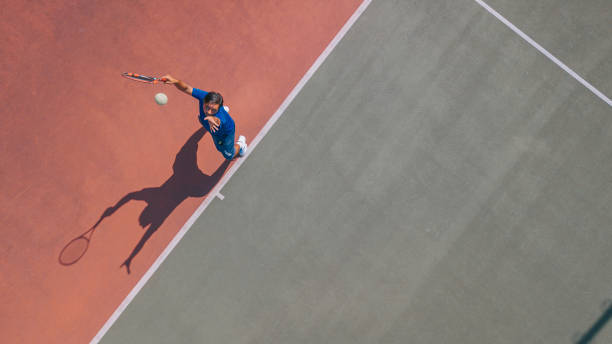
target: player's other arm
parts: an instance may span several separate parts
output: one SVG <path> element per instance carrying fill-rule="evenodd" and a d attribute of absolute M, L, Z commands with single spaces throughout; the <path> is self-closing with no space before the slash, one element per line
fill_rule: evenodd
<path fill-rule="evenodd" d="M 210 115 L 212 116 L 206 116 L 204 119 L 208 121 L 212 132 L 216 132 L 221 125 L 221 121 L 219 117 L 214 116 Z"/>
<path fill-rule="evenodd" d="M 183 81 L 176 79 L 170 75 L 168 74 L 163 76 L 163 78 L 168 79 L 167 83 L 174 84 L 175 87 L 181 91 L 189 95 L 192 95 L 193 89 L 194 88 Z"/>

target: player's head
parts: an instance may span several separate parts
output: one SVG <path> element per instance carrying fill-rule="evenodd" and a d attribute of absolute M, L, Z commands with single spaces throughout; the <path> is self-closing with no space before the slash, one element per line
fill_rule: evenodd
<path fill-rule="evenodd" d="M 204 111 L 208 116 L 216 114 L 221 106 L 223 106 L 223 98 L 220 93 L 214 92 L 211 92 L 207 93 L 204 99 Z"/>

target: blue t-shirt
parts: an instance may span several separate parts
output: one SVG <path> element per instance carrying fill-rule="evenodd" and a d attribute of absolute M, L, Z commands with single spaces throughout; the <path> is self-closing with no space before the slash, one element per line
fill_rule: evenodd
<path fill-rule="evenodd" d="M 204 111 L 204 98 L 209 93 L 200 89 L 194 88 L 193 87 L 192 94 L 193 97 L 199 100 L 199 114 L 198 118 L 201 123 L 213 136 L 218 137 L 222 137 L 226 136 L 230 134 L 234 134 L 235 130 L 235 124 L 233 120 L 221 105 L 218 111 L 214 116 L 220 119 L 220 124 L 216 132 L 212 132 L 209 125 L 208 121 L 204 119 L 207 116 Z"/>

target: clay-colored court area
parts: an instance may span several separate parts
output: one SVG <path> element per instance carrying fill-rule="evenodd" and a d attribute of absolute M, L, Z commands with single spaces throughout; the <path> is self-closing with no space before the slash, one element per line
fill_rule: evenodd
<path fill-rule="evenodd" d="M 252 139 L 358 6 L 361 1 L 257 1 L 188 1 L 53 1 L 36 2 L 8 0 L 0 14 L 1 108 L 0 125 L 0 219 L 3 243 L 0 247 L 0 331 L 3 343 L 84 343 L 93 337 L 229 167 L 197 120 L 197 102 L 171 86 L 142 84 L 122 78 L 120 72 L 132 72 L 159 76 L 169 73 L 195 87 L 222 92 L 240 134 Z M 73 240 L 98 222 L 85 254 L 74 264 L 63 265 L 59 254 Z M 165 92 L 170 100 L 162 107 L 153 102 L 156 92 Z M 122 264 L 130 257 L 130 274 Z"/>

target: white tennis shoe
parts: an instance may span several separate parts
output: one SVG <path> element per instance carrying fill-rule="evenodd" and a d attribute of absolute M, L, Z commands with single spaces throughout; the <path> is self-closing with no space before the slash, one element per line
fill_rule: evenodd
<path fill-rule="evenodd" d="M 237 143 L 238 144 L 240 148 L 239 153 L 240 156 L 244 156 L 246 154 L 247 150 L 247 145 L 245 136 L 241 136 L 243 135 L 239 136 Z"/>

